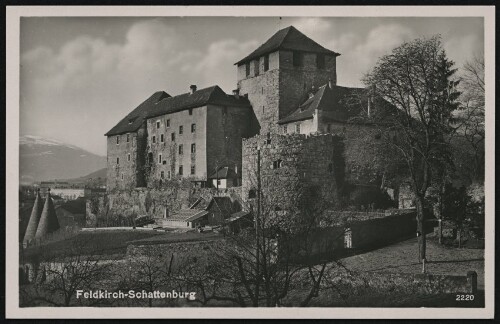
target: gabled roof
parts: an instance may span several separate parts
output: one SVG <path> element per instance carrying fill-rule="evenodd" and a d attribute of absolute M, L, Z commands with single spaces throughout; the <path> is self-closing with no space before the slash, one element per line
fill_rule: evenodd
<path fill-rule="evenodd" d="M 187 93 L 176 96 L 163 99 L 157 103 L 155 109 L 150 110 L 147 115 L 147 118 L 150 118 L 162 115 L 176 112 L 192 108 L 200 107 L 209 104 L 215 105 L 230 106 L 250 107 L 250 102 L 243 96 L 236 97 L 233 95 L 226 94 L 219 86 L 215 85 L 210 87 L 198 90 L 193 93 Z"/>
<path fill-rule="evenodd" d="M 340 54 L 325 48 L 314 41 L 299 31 L 293 26 L 288 27 L 280 30 L 276 33 L 263 44 L 250 54 L 236 63 L 234 65 L 239 65 L 268 53 L 274 52 L 281 49 L 284 50 L 290 50 L 306 52 L 318 53 L 336 56 L 339 56 Z"/>
<path fill-rule="evenodd" d="M 166 218 L 166 220 L 173 221 L 182 221 L 187 222 L 195 220 L 208 214 L 208 211 L 195 209 L 184 209 L 182 210 L 181 210 L 176 214 L 168 218 Z"/>
<path fill-rule="evenodd" d="M 233 179 L 238 177 L 238 176 L 233 169 L 226 166 L 227 167 L 221 167 L 216 171 L 218 172 L 214 172 L 207 178 L 212 179 Z"/>
<path fill-rule="evenodd" d="M 154 109 L 156 103 L 161 100 L 165 98 L 170 97 L 170 95 L 163 91 L 157 91 L 137 107 L 124 118 L 109 131 L 104 135 L 107 136 L 117 135 L 129 132 L 133 132 L 137 131 L 142 124 L 147 115 L 150 110 Z"/>

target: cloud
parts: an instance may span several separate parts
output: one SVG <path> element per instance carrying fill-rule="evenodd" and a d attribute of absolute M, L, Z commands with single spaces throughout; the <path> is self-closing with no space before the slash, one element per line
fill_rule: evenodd
<path fill-rule="evenodd" d="M 447 55 L 455 61 L 457 68 L 461 68 L 466 62 L 472 60 L 474 56 L 481 57 L 484 55 L 484 50 L 482 46 L 482 43 L 478 36 L 473 34 L 463 35 L 459 37 L 454 37 L 450 38 L 443 42 L 443 46 L 445 50 Z"/>
<path fill-rule="evenodd" d="M 293 24 L 296 28 L 302 32 L 307 35 L 313 35 L 318 33 L 322 33 L 328 31 L 331 27 L 331 23 L 327 20 L 323 18 L 317 17 L 308 17 L 304 18 L 300 18 L 293 22 Z"/>

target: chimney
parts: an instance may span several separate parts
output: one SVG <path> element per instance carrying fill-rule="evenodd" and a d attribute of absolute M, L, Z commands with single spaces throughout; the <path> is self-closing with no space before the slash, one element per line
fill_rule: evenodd
<path fill-rule="evenodd" d="M 328 81 L 328 86 L 331 90 L 333 87 L 333 80 L 330 78 Z"/>
<path fill-rule="evenodd" d="M 241 90 L 237 89 L 234 89 L 233 92 L 234 97 L 237 99 L 239 98 L 239 91 Z"/>
<path fill-rule="evenodd" d="M 197 88 L 197 86 L 195 85 L 191 85 L 190 88 L 190 92 L 192 93 L 196 92 Z"/>

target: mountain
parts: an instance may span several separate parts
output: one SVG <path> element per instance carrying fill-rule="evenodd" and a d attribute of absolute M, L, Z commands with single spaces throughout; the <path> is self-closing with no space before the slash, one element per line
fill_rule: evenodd
<path fill-rule="evenodd" d="M 71 179 L 85 176 L 96 170 L 100 170 L 106 166 L 106 157 L 94 154 L 76 146 L 64 143 L 57 140 L 44 138 L 37 136 L 26 135 L 20 138 L 20 182 L 23 184 L 30 184 L 34 182 L 58 179 Z"/>
<path fill-rule="evenodd" d="M 91 186 L 96 187 L 106 185 L 106 178 L 107 168 L 103 168 L 96 171 L 81 177 L 62 180 L 67 183 L 74 184 L 78 183 L 79 184 L 84 183 Z"/>

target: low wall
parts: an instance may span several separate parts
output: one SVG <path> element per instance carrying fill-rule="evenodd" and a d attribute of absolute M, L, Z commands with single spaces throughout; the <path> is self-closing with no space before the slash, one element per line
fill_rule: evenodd
<path fill-rule="evenodd" d="M 369 288 L 384 291 L 396 291 L 411 294 L 419 293 L 424 294 L 458 293 L 467 294 L 473 294 L 477 293 L 477 273 L 474 271 L 469 271 L 466 275 L 462 276 L 456 275 L 415 274 L 401 273 L 368 272 L 360 273 L 352 279 L 344 280 L 343 284 L 346 284 L 355 290 L 359 288 Z"/>
<path fill-rule="evenodd" d="M 359 249 L 367 249 L 386 245 L 399 240 L 416 235 L 417 224 L 416 219 L 416 213 L 412 212 L 411 213 L 407 213 L 360 221 L 353 222 L 349 225 L 352 235 L 352 248 Z"/>

